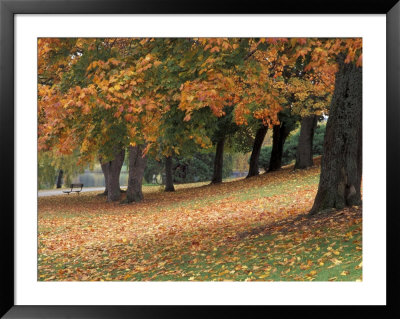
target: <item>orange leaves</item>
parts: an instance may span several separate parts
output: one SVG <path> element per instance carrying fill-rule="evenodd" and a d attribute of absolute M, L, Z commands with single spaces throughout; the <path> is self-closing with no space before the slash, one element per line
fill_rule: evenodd
<path fill-rule="evenodd" d="M 82 39 L 38 39 L 39 65 L 39 83 L 52 83 L 52 86 L 38 86 L 38 103 L 40 148 L 57 147 L 57 139 L 68 130 L 79 128 L 73 132 L 76 147 L 80 146 L 86 134 L 86 123 L 90 123 L 95 118 L 108 118 L 98 122 L 99 129 L 93 132 L 109 132 L 108 126 L 126 127 L 125 133 L 132 127 L 137 127 L 136 139 L 141 142 L 147 142 L 156 147 L 164 133 L 161 128 L 166 114 L 171 111 L 170 105 L 177 106 L 186 114 L 182 117 L 184 122 L 197 120 L 196 114 L 209 114 L 197 111 L 208 108 L 215 117 L 225 116 L 224 108 L 233 106 L 236 124 L 246 125 L 251 117 L 262 120 L 265 125 L 277 124 L 277 113 L 289 105 L 296 114 L 304 115 L 311 112 L 326 113 L 334 83 L 334 75 L 337 70 L 335 59 L 339 54 L 345 55 L 346 61 L 362 66 L 362 39 L 274 38 L 202 38 L 173 40 L 169 39 L 136 39 L 126 38 Z M 290 83 L 293 77 L 301 78 L 301 83 Z M 104 143 L 99 135 L 92 143 Z M 294 103 L 289 99 L 295 97 Z M 208 144 L 203 141 L 202 146 Z"/>
<path fill-rule="evenodd" d="M 115 66 L 118 66 L 121 62 L 118 60 L 114 58 L 110 58 L 108 61 L 108 63 L 110 63 Z"/>
<path fill-rule="evenodd" d="M 256 110 L 254 113 L 254 118 L 262 120 L 264 126 L 268 126 L 270 128 L 274 125 L 275 125 L 279 124 L 279 120 L 277 115 L 279 111 L 283 108 L 278 104 L 274 104 L 276 105 L 271 109 L 266 109 L 268 108 Z"/>
<path fill-rule="evenodd" d="M 157 110 L 157 106 L 153 103 L 150 103 L 146 105 L 145 108 L 147 111 L 152 111 Z"/>
<path fill-rule="evenodd" d="M 195 38 L 195 40 L 196 40 L 203 45 L 203 49 L 212 53 L 229 52 L 234 50 L 238 48 L 238 40 L 240 39 L 232 38 Z"/>
<path fill-rule="evenodd" d="M 154 61 L 153 65 L 156 67 L 157 67 L 162 64 L 162 62 L 158 60 Z"/>
<path fill-rule="evenodd" d="M 95 192 L 73 196 L 38 197 L 38 280 L 70 281 L 85 280 L 179 281 L 194 280 L 201 281 L 224 280 L 242 281 L 247 280 L 273 281 L 314 280 L 354 280 L 360 278 L 362 268 L 361 251 L 356 250 L 362 238 L 362 219 L 360 209 L 347 209 L 317 217 L 302 216 L 311 208 L 318 186 L 319 168 L 315 167 L 305 171 L 293 171 L 293 167 L 287 167 L 280 171 L 248 179 L 238 179 L 217 185 L 205 183 L 178 185 L 175 193 L 160 192 L 158 186 L 144 186 L 145 201 L 129 205 L 109 203 Z M 353 240 L 346 242 L 342 241 L 348 232 L 352 232 Z"/>
<path fill-rule="evenodd" d="M 187 113 L 187 114 L 184 120 L 189 122 L 190 118 L 190 114 L 194 111 L 205 107 L 209 107 L 215 116 L 219 117 L 224 115 L 223 108 L 226 106 L 232 105 L 235 95 L 235 84 L 233 79 L 211 69 L 207 71 L 207 80 L 200 80 L 188 81 L 181 86 L 181 96 L 179 108 Z"/>
<path fill-rule="evenodd" d="M 362 67 L 362 55 L 361 53 L 357 60 L 356 65 L 358 67 Z"/>

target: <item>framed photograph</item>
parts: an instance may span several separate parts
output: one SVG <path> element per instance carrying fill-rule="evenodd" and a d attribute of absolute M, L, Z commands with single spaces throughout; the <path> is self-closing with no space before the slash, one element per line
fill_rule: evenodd
<path fill-rule="evenodd" d="M 5 318 L 106 318 L 203 317 L 213 313 L 219 316 L 250 313 L 262 306 L 267 313 L 301 315 L 321 312 L 350 317 L 369 312 L 383 318 L 400 314 L 396 302 L 395 248 L 398 242 L 395 192 L 398 175 L 399 95 L 400 4 L 396 1 L 344 1 L 265 3 L 227 4 L 206 1 L 198 4 L 181 1 L 64 1 L 0 1 L 1 33 L 0 64 L 1 193 L 2 198 L 1 315 Z"/>

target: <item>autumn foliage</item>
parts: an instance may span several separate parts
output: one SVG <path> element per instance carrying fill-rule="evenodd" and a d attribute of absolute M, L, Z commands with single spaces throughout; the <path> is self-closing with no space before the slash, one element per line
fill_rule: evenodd
<path fill-rule="evenodd" d="M 361 280 L 361 166 L 357 166 L 357 184 L 347 185 L 349 174 L 343 169 L 355 166 L 354 152 L 341 152 L 348 136 L 352 136 L 359 160 L 362 156 L 361 137 L 353 132 L 361 129 L 342 120 L 348 109 L 357 108 L 353 113 L 361 116 L 361 89 L 353 94 L 354 101 L 342 103 L 349 96 L 342 96 L 353 79 L 361 87 L 361 82 L 352 73 L 360 75 L 362 66 L 362 38 L 47 38 L 39 38 L 38 46 L 38 152 L 45 157 L 65 157 L 69 164 L 75 155 L 79 166 L 84 167 L 99 161 L 106 181 L 107 204 L 103 198 L 92 193 L 66 197 L 39 198 L 38 232 L 38 280 L 84 280 L 93 281 L 116 280 L 245 280 Z M 323 115 L 332 118 L 349 132 L 338 132 L 327 122 L 327 133 L 336 167 L 322 159 L 322 178 L 328 181 L 322 193 L 347 197 L 356 192 L 357 200 L 333 213 L 322 217 L 306 216 L 313 204 L 320 176 L 319 166 L 314 166 L 311 152 L 309 170 L 293 171 L 293 167 L 282 169 L 279 157 L 276 171 L 257 177 L 258 171 L 248 179 L 237 180 L 216 185 L 178 185 L 175 193 L 163 193 L 153 187 L 143 189 L 146 196 L 143 201 L 142 183 L 147 157 L 168 159 L 170 172 L 173 156 L 188 155 L 215 147 L 219 152 L 220 163 L 214 163 L 214 170 L 222 169 L 223 145 L 248 151 L 251 143 L 259 144 L 258 155 L 267 129 L 273 129 L 274 145 L 282 148 L 286 139 L 300 120 Z M 129 163 L 128 190 L 121 196 L 119 177 L 126 153 Z M 257 149 L 253 147 L 254 158 L 258 164 Z"/>
<path fill-rule="evenodd" d="M 161 149 L 164 154 L 171 154 L 174 136 L 166 136 L 168 112 L 184 112 L 183 121 L 191 121 L 193 125 L 182 126 L 180 135 L 191 136 L 190 140 L 200 147 L 209 147 L 209 142 L 204 139 L 205 131 L 201 126 L 196 128 L 194 123 L 206 122 L 205 117 L 223 117 L 225 107 L 234 107 L 234 121 L 239 125 L 246 125 L 252 119 L 258 119 L 268 126 L 280 123 L 277 114 L 284 109 L 290 107 L 299 114 L 327 114 L 337 68 L 336 56 L 346 54 L 346 62 L 362 63 L 362 39 L 268 38 L 254 39 L 224 38 L 162 39 L 78 39 L 49 39 L 43 38 L 38 40 L 38 67 L 39 85 L 38 90 L 39 150 L 57 149 L 61 154 L 67 154 L 78 148 L 85 162 L 100 154 L 111 156 L 111 146 L 117 142 L 126 145 L 146 144 L 144 152 Z M 210 113 L 201 112 L 205 107 Z M 179 145 L 174 146 L 179 153 Z M 181 122 L 183 117 L 176 117 Z"/>
<path fill-rule="evenodd" d="M 175 193 L 158 192 L 157 187 L 145 188 L 145 200 L 132 206 L 106 203 L 94 193 L 83 193 L 77 197 L 56 196 L 39 198 L 38 233 L 38 280 L 43 281 L 166 281 L 294 281 L 347 281 L 361 280 L 362 266 L 361 250 L 362 244 L 362 222 L 360 208 L 345 209 L 321 218 L 309 218 L 305 215 L 312 205 L 318 184 L 319 167 L 304 171 L 291 172 L 292 166 L 281 171 L 261 176 L 251 180 L 237 180 L 218 185 L 191 184 L 179 185 Z"/>

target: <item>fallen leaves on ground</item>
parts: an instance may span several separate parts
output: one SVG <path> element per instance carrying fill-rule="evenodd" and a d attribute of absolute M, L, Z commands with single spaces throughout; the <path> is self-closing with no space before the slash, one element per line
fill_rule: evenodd
<path fill-rule="evenodd" d="M 291 280 L 305 281 L 321 280 L 325 281 L 362 280 L 362 219 L 360 207 L 354 207 L 319 216 L 308 217 L 318 186 L 319 167 L 293 172 L 291 166 L 280 171 L 261 175 L 250 179 L 237 179 L 218 185 L 195 184 L 178 186 L 175 193 L 164 193 L 157 187 L 145 187 L 145 200 L 140 203 L 129 204 L 107 203 L 104 198 L 95 193 L 85 193 L 75 196 L 62 196 L 38 198 L 38 281 L 139 281 L 143 280 L 162 281 L 274 281 Z"/>

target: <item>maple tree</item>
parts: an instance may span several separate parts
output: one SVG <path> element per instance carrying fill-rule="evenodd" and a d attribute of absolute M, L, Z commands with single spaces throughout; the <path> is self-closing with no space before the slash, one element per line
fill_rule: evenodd
<path fill-rule="evenodd" d="M 133 39 L 106 39 L 102 40 L 90 39 L 82 41 L 78 39 L 75 44 L 80 46 L 80 54 L 71 59 L 71 55 L 66 58 L 74 61 L 69 73 L 65 73 L 58 86 L 40 88 L 56 91 L 52 96 L 60 101 L 50 101 L 45 97 L 40 100 L 46 108 L 47 122 L 54 120 L 57 126 L 46 126 L 51 130 L 52 136 L 58 137 L 58 143 L 56 147 L 62 152 L 71 152 L 75 146 L 79 148 L 83 160 L 90 161 L 96 155 L 101 160 L 107 186 L 108 199 L 112 201 L 118 200 L 120 196 L 119 175 L 123 162 L 125 149 L 128 146 L 129 152 L 142 155 L 146 150 L 142 145 L 149 144 L 156 139 L 156 133 L 165 105 L 157 104 L 156 91 L 148 88 L 149 82 L 144 80 L 153 78 L 157 63 L 152 55 L 148 54 L 135 57 L 129 49 Z M 128 193 L 132 199 L 140 199 L 141 195 L 137 185 L 141 185 L 141 174 L 137 174 L 131 168 L 128 189 Z M 39 133 L 44 141 L 38 141 L 42 145 L 49 144 L 48 134 Z M 55 105 L 60 108 L 59 114 L 49 113 L 48 109 L 53 109 Z M 135 156 L 129 156 L 130 160 L 137 164 Z M 70 121 L 65 120 L 65 113 L 70 115 Z M 39 96 L 43 97 L 46 93 L 39 90 Z M 137 148 L 141 152 L 135 152 Z M 62 86 L 67 83 L 66 87 Z"/>
<path fill-rule="evenodd" d="M 362 39 L 274 38 L 146 38 L 44 39 L 38 40 L 38 146 L 40 159 L 47 163 L 52 159 L 53 168 L 64 169 L 77 159 L 76 168 L 99 161 L 105 177 L 107 201 L 136 202 L 133 213 L 131 205 L 111 205 L 93 193 L 64 197 L 39 198 L 38 231 L 38 280 L 246 280 L 361 280 L 361 185 Z M 267 175 L 222 183 L 223 153 L 229 149 L 252 150 L 248 177 L 258 175 L 258 159 L 263 141 L 270 128 L 273 142 Z M 174 185 L 172 170 L 177 157 L 187 157 L 206 151 L 215 151 L 213 183 Z M 315 159 L 315 165 L 306 170 L 293 170 L 313 165 L 309 144 L 319 115 L 329 115 L 322 158 Z M 142 183 L 148 158 L 165 163 L 166 193 Z M 283 145 L 297 123 L 301 123 L 296 165 L 281 169 Z M 127 193 L 120 193 L 119 174 L 126 157 L 129 168 Z M 308 216 L 327 210 L 332 213 L 316 217 Z M 62 164 L 61 159 L 68 159 L 68 164 Z"/>
<path fill-rule="evenodd" d="M 331 101 L 334 85 L 335 75 L 337 71 L 337 64 L 333 61 L 329 61 L 317 68 L 309 68 L 307 63 L 312 60 L 317 58 L 313 57 L 314 51 L 310 51 L 305 57 L 300 56 L 297 60 L 295 74 L 289 81 L 288 88 L 292 98 L 292 106 L 293 112 L 301 118 L 301 125 L 300 136 L 297 151 L 295 169 L 303 169 L 313 165 L 312 154 L 312 142 L 314 133 L 318 119 L 329 114 L 329 106 Z M 305 69 L 307 66 L 307 72 Z"/>
<path fill-rule="evenodd" d="M 234 119 L 237 125 L 259 125 L 258 121 L 262 122 L 264 127 L 278 123 L 277 113 L 281 110 L 283 102 L 278 90 L 282 87 L 281 81 L 271 75 L 271 68 L 280 69 L 280 64 L 276 62 L 279 50 L 266 50 L 270 44 L 266 39 L 233 39 L 220 38 L 218 39 L 200 39 L 199 41 L 205 45 L 204 49 L 212 53 L 201 66 L 203 69 L 199 71 L 203 76 L 189 83 L 185 83 L 182 92 L 181 108 L 186 109 L 189 118 L 192 111 L 200 108 L 209 107 L 215 115 L 219 117 L 225 115 L 224 107 L 234 107 Z M 250 162 L 249 176 L 252 176 L 251 172 L 255 170 L 258 175 L 258 169 L 257 165 L 259 152 L 266 129 L 260 128 L 265 132 L 257 133 Z M 221 149 L 222 140 L 221 138 L 219 150 Z"/>
<path fill-rule="evenodd" d="M 335 84 L 329 111 L 329 116 L 326 129 L 319 187 L 314 204 L 310 212 L 312 214 L 333 209 L 340 209 L 346 206 L 361 205 L 362 157 L 362 38 L 352 38 L 350 39 L 333 39 L 315 40 L 308 43 L 309 47 L 318 46 L 319 50 L 314 50 L 314 54 L 306 68 L 319 68 L 331 60 L 336 63 Z"/>
<path fill-rule="evenodd" d="M 306 58 L 304 69 L 308 73 L 311 69 L 317 77 L 316 81 L 328 87 L 334 88 L 329 110 L 329 114 L 324 145 L 324 155 L 322 159 L 320 184 L 313 207 L 309 213 L 313 214 L 330 209 L 361 204 L 362 154 L 362 116 L 362 81 L 361 77 L 362 71 L 362 38 L 338 39 L 324 39 L 308 38 L 295 42 L 295 52 L 289 60 L 293 61 L 301 56 Z M 333 73 L 335 77 L 334 87 L 331 85 Z"/>
<path fill-rule="evenodd" d="M 327 114 L 328 112 L 331 95 L 333 88 L 334 75 L 336 71 L 335 66 L 330 62 L 324 63 L 318 67 L 309 67 L 310 62 L 314 59 L 314 51 L 319 49 L 321 43 L 315 46 L 305 55 L 299 50 L 307 41 L 304 39 L 279 39 L 280 46 L 274 49 L 275 52 L 274 59 L 268 56 L 270 77 L 274 78 L 274 83 L 275 89 L 281 98 L 280 102 L 281 110 L 278 114 L 279 122 L 273 124 L 273 144 L 269 168 L 269 172 L 281 168 L 283 146 L 287 137 L 296 126 L 300 118 L 304 118 L 302 132 L 298 147 L 298 159 L 295 168 L 306 167 L 303 163 L 305 158 L 309 159 L 312 166 L 312 132 L 306 124 L 308 118 L 316 119 L 316 115 Z M 262 136 L 266 134 L 266 129 L 262 127 L 259 132 L 260 136 L 257 146 L 262 145 Z M 249 177 L 258 174 L 258 167 L 255 166 L 249 170 Z M 258 158 L 254 155 L 254 161 Z"/>
<path fill-rule="evenodd" d="M 57 149 L 60 154 L 67 154 L 79 149 L 82 163 L 100 159 L 107 183 L 108 200 L 112 201 L 120 199 L 119 176 L 126 148 L 129 153 L 129 171 L 127 201 L 140 201 L 143 197 L 141 187 L 147 154 L 151 152 L 166 157 L 168 190 L 173 190 L 171 174 L 171 157 L 182 152 L 191 153 L 196 147 L 207 148 L 211 146 L 211 139 L 218 135 L 218 125 L 227 114 L 233 114 L 232 124 L 252 127 L 256 131 L 248 176 L 258 175 L 258 157 L 261 145 L 268 128 L 274 128 L 274 145 L 271 157 L 271 170 L 280 168 L 280 159 L 284 142 L 298 116 L 305 118 L 327 111 L 333 88 L 332 106 L 345 98 L 345 90 L 337 91 L 343 83 L 343 65 L 354 65 L 356 70 L 361 70 L 362 56 L 361 51 L 362 43 L 360 39 L 274 38 L 219 38 L 153 39 L 114 38 L 110 39 L 40 39 L 38 43 L 39 51 L 39 101 L 38 105 L 39 123 L 39 150 Z M 221 162 L 225 137 L 214 140 L 216 146 L 215 181 L 219 182 Z M 359 175 L 347 187 L 359 197 Z M 327 137 L 330 130 L 351 132 L 339 123 L 340 129 L 327 127 Z M 353 134 L 357 144 L 360 139 L 357 134 Z M 348 171 L 352 164 L 345 164 Z M 348 160 L 343 158 L 339 166 Z M 324 163 L 321 170 L 327 170 Z M 326 180 L 323 172 L 321 180 Z M 349 148 L 356 149 L 353 143 Z"/>

